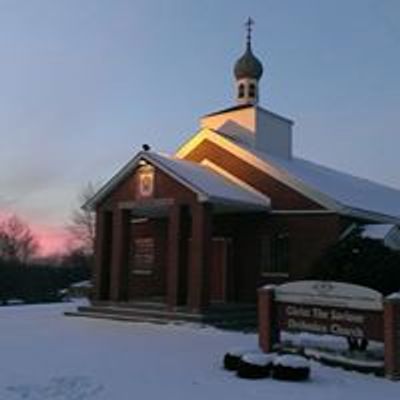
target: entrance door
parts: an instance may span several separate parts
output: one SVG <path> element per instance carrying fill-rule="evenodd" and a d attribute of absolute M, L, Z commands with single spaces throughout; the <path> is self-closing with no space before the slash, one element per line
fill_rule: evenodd
<path fill-rule="evenodd" d="M 227 298 L 227 275 L 228 259 L 229 239 L 223 238 L 213 238 L 212 243 L 212 256 L 210 276 L 210 301 L 215 303 L 216 302 L 225 302 Z"/>

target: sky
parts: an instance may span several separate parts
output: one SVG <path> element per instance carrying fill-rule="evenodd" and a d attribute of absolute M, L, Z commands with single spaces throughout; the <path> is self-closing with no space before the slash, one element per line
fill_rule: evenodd
<path fill-rule="evenodd" d="M 250 0 L 244 1 L 218 0 L 0 0 L 0 215 L 17 214 L 28 222 L 39 236 L 45 253 L 59 249 L 65 241 L 65 227 L 69 222 L 72 210 L 79 206 L 79 194 L 88 183 L 100 184 L 108 179 L 147 142 L 154 150 L 172 152 L 198 129 L 198 119 L 202 115 L 234 104 L 232 68 L 235 60 L 243 53 L 245 40 L 244 22 L 250 15 L 254 20 L 253 50 L 265 67 L 260 87 L 262 106 L 294 120 L 294 151 L 299 156 L 395 187 L 400 189 L 400 24 L 400 2 L 396 0 L 341 0 L 331 1 L 309 0 Z"/>

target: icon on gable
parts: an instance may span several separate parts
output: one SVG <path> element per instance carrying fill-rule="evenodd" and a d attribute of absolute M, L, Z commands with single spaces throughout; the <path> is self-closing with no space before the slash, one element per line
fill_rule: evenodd
<path fill-rule="evenodd" d="M 154 169 L 151 165 L 147 165 L 140 168 L 139 173 L 138 190 L 140 198 L 141 197 L 149 197 L 153 196 L 154 188 Z"/>

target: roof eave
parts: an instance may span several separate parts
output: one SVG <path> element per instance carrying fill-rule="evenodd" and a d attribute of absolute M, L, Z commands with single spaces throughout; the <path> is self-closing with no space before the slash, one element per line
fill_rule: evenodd
<path fill-rule="evenodd" d="M 400 225 L 400 217 L 396 217 L 380 213 L 365 210 L 349 207 L 344 206 L 338 211 L 341 215 L 368 220 L 372 222 L 383 223 L 388 223 L 398 225 Z"/>

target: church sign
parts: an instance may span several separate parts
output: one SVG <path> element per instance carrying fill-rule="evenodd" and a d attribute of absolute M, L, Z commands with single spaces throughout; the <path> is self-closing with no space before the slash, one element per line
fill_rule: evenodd
<path fill-rule="evenodd" d="M 356 285 L 342 283 L 318 281 L 299 281 L 278 286 L 275 291 L 275 300 L 277 304 L 277 310 L 279 325 L 281 329 L 292 331 L 304 331 L 321 334 L 326 334 L 357 338 L 367 338 L 381 341 L 383 337 L 382 320 L 382 295 L 374 290 Z"/>
<path fill-rule="evenodd" d="M 325 281 L 299 281 L 276 286 L 265 286 L 258 290 L 259 342 L 260 346 L 264 352 L 274 352 L 279 344 L 279 331 L 309 332 L 317 334 L 325 334 L 357 339 L 376 340 L 384 343 L 384 374 L 391 379 L 400 379 L 400 293 L 396 293 L 384 298 L 380 293 L 369 288 L 351 284 Z"/>

